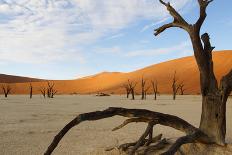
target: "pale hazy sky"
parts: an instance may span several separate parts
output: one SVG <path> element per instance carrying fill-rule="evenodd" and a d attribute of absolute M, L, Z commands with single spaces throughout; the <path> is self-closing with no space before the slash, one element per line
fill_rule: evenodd
<path fill-rule="evenodd" d="M 175 28 L 166 31 L 157 37 L 154 37 L 153 30 L 163 24 L 172 21 L 165 8 L 156 0 L 0 0 L 0 73 L 52 79 L 70 79 L 93 74 L 104 71 L 115 71 L 126 72 L 135 70 L 156 63 L 193 54 L 191 45 L 186 32 Z M 210 34 L 213 46 L 216 46 L 216 50 L 232 49 L 232 0 L 214 0 L 207 9 L 208 16 L 202 29 L 202 33 L 206 31 Z M 170 0 L 171 4 L 185 17 L 188 22 L 193 23 L 198 17 L 198 9 L 197 0 Z"/>

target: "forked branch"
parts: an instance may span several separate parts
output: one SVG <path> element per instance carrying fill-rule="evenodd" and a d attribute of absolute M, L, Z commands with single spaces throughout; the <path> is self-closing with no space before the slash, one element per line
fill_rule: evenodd
<path fill-rule="evenodd" d="M 195 25 L 198 29 L 199 31 L 207 15 L 206 13 L 206 9 L 209 4 L 210 3 L 214 0 L 198 0 L 198 3 L 200 7 L 200 15 Z"/>

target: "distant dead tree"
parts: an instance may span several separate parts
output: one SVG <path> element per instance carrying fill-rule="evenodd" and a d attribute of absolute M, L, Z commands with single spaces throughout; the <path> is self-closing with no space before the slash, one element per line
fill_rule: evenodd
<path fill-rule="evenodd" d="M 154 96 L 154 100 L 158 99 L 157 98 L 158 90 L 158 84 L 157 80 L 153 80 L 155 81 L 151 80 L 151 82 L 153 90 Z"/>
<path fill-rule="evenodd" d="M 41 90 L 40 91 L 43 97 L 46 98 L 46 89 L 47 88 L 43 87 L 39 89 Z"/>
<path fill-rule="evenodd" d="M 184 95 L 184 93 L 186 89 L 184 88 L 185 86 L 183 81 L 179 86 L 180 88 L 180 94 L 183 95 Z"/>
<path fill-rule="evenodd" d="M 176 71 L 175 71 L 173 76 L 172 85 L 173 101 L 174 100 L 176 99 L 176 95 L 177 93 L 180 88 L 180 86 L 177 82 L 176 75 Z"/>
<path fill-rule="evenodd" d="M 29 91 L 30 98 L 31 100 L 33 93 L 33 88 L 31 83 L 30 83 L 29 87 L 30 93 Z"/>
<path fill-rule="evenodd" d="M 9 84 L 2 84 L 1 87 L 3 91 L 5 98 L 7 98 L 9 93 L 10 93 L 11 89 L 12 89 Z"/>
<path fill-rule="evenodd" d="M 141 100 L 144 100 L 145 98 L 145 91 L 146 79 L 145 81 L 143 77 L 142 76 L 141 83 Z"/>
<path fill-rule="evenodd" d="M 132 96 L 132 100 L 136 99 L 135 98 L 135 88 L 137 84 L 138 83 L 128 80 L 128 85 L 130 89 L 130 92 Z"/>
<path fill-rule="evenodd" d="M 49 82 L 48 80 L 47 85 L 47 97 L 49 98 L 53 98 L 54 96 L 57 92 L 58 91 L 54 89 L 54 84 L 55 86 L 54 82 Z"/>
<path fill-rule="evenodd" d="M 129 98 L 130 91 L 130 87 L 128 82 L 127 84 L 123 84 L 123 86 L 122 86 L 126 91 L 127 98 Z"/>
<path fill-rule="evenodd" d="M 144 94 L 144 99 L 146 99 L 147 93 L 150 88 L 151 87 L 147 87 L 146 89 L 145 87 Z"/>

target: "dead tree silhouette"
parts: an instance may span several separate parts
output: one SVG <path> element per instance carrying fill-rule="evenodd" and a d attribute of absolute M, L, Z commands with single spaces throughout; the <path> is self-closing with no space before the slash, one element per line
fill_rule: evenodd
<path fill-rule="evenodd" d="M 129 84 L 130 83 L 126 83 L 125 85 L 124 83 L 122 87 L 126 90 L 126 97 L 129 98 L 130 90 L 131 90 Z"/>
<path fill-rule="evenodd" d="M 128 84 L 130 89 L 130 92 L 132 96 L 132 100 L 135 100 L 135 88 L 137 84 L 138 83 L 128 80 Z"/>
<path fill-rule="evenodd" d="M 29 95 L 31 100 L 33 93 L 33 88 L 31 82 L 29 85 L 29 91 L 30 89 Z"/>
<path fill-rule="evenodd" d="M 180 94 L 183 95 L 184 95 L 184 93 L 186 89 L 184 88 L 185 86 L 184 82 L 181 82 L 181 84 L 179 84 L 180 88 Z"/>
<path fill-rule="evenodd" d="M 145 81 L 143 77 L 142 76 L 141 83 L 141 99 L 144 100 L 145 98 L 145 91 L 146 79 Z"/>
<path fill-rule="evenodd" d="M 1 87 L 5 97 L 6 99 L 10 93 L 12 89 L 9 84 L 2 84 Z"/>
<path fill-rule="evenodd" d="M 153 80 L 155 81 L 151 80 L 152 87 L 154 95 L 154 100 L 158 99 L 157 98 L 158 90 L 158 84 L 157 80 Z"/>
<path fill-rule="evenodd" d="M 92 121 L 112 117 L 117 115 L 126 117 L 130 117 L 121 126 L 115 129 L 120 128 L 132 122 L 147 122 L 148 124 L 147 129 L 137 142 L 131 144 L 133 147 L 129 154 L 132 155 L 140 146 L 149 145 L 152 140 L 152 128 L 157 124 L 168 126 L 186 133 L 186 135 L 177 139 L 175 143 L 165 152 L 161 155 L 173 155 L 183 144 L 190 143 L 194 143 L 198 142 L 208 144 L 217 144 L 225 147 L 226 121 L 226 104 L 228 97 L 232 90 L 232 69 L 226 75 L 221 78 L 220 86 L 219 87 L 213 69 L 212 50 L 215 48 L 211 46 L 209 35 L 205 32 L 200 38 L 200 29 L 206 17 L 206 9 L 208 5 L 213 0 L 197 0 L 200 8 L 200 15 L 196 23 L 190 24 L 172 7 L 170 3 L 159 0 L 166 7 L 170 14 L 175 19 L 171 23 L 163 25 L 155 30 L 155 35 L 157 36 L 168 28 L 177 27 L 186 31 L 189 35 L 193 46 L 194 54 L 200 74 L 200 82 L 202 98 L 202 107 L 201 120 L 199 128 L 195 127 L 186 121 L 176 116 L 151 111 L 143 109 L 129 109 L 117 107 L 111 107 L 105 110 L 80 114 L 71 121 L 55 136 L 52 142 L 46 150 L 45 155 L 50 155 L 63 137 L 70 129 L 84 121 Z"/>
<path fill-rule="evenodd" d="M 39 89 L 43 97 L 46 98 L 46 89 L 47 88 L 43 87 Z"/>
<path fill-rule="evenodd" d="M 151 88 L 149 86 L 145 88 L 144 93 L 144 99 L 146 100 L 148 90 Z"/>
<path fill-rule="evenodd" d="M 173 99 L 174 101 L 176 99 L 176 95 L 178 91 L 180 88 L 180 84 L 177 83 L 176 72 L 175 70 L 172 81 L 172 89 Z"/>
<path fill-rule="evenodd" d="M 55 83 L 53 82 L 48 81 L 47 84 L 47 97 L 50 98 L 54 98 L 54 96 L 57 92 L 58 91 L 54 89 L 54 87 Z"/>

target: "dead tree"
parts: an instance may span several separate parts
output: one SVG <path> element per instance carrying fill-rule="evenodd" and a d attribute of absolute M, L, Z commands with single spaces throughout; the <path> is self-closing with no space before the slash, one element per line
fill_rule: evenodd
<path fill-rule="evenodd" d="M 173 76 L 172 85 L 173 101 L 174 100 L 176 99 L 176 95 L 177 93 L 180 88 L 180 86 L 177 82 L 176 75 L 176 71 L 175 71 Z"/>
<path fill-rule="evenodd" d="M 130 91 L 130 87 L 128 82 L 127 84 L 123 84 L 122 88 L 123 87 L 126 91 L 126 95 L 128 99 L 129 97 Z"/>
<path fill-rule="evenodd" d="M 46 98 L 46 89 L 47 88 L 43 87 L 39 89 L 41 90 L 40 91 L 43 97 Z"/>
<path fill-rule="evenodd" d="M 180 90 L 180 94 L 183 95 L 184 95 L 184 93 L 186 89 L 184 88 L 185 86 L 183 81 L 180 85 L 179 83 Z"/>
<path fill-rule="evenodd" d="M 49 82 L 48 80 L 47 85 L 47 97 L 50 98 L 54 98 L 54 96 L 57 92 L 58 91 L 54 89 L 54 84 L 55 86 L 54 82 Z"/>
<path fill-rule="evenodd" d="M 135 98 L 135 88 L 137 84 L 138 83 L 128 80 L 128 84 L 130 89 L 130 92 L 132 96 L 132 100 L 136 99 Z"/>
<path fill-rule="evenodd" d="M 30 82 L 29 89 L 30 91 L 29 94 L 31 100 L 33 93 L 33 88 L 31 83 Z"/>
<path fill-rule="evenodd" d="M 142 76 L 141 85 L 141 99 L 144 100 L 145 98 L 145 91 L 146 79 L 145 81 L 143 77 Z"/>
<path fill-rule="evenodd" d="M 137 142 L 132 143 L 128 146 L 133 146 L 130 155 L 134 154 L 137 149 L 141 146 L 148 145 L 152 142 L 152 129 L 157 124 L 168 126 L 186 133 L 186 136 L 178 138 L 174 144 L 165 152 L 161 155 L 173 155 L 183 144 L 199 142 L 207 144 L 216 144 L 225 146 L 226 122 L 226 104 L 228 97 L 232 90 L 232 68 L 229 73 L 222 77 L 220 84 L 220 86 L 218 86 L 213 69 L 212 50 L 215 48 L 211 46 L 209 37 L 207 33 L 204 33 L 200 38 L 200 29 L 206 17 L 206 9 L 208 5 L 213 0 L 197 0 L 200 8 L 200 16 L 195 24 L 188 24 L 184 19 L 170 4 L 160 0 L 161 3 L 166 7 L 170 14 L 174 19 L 174 21 L 168 24 L 166 24 L 155 30 L 155 35 L 158 35 L 165 30 L 172 27 L 178 27 L 185 30 L 189 35 L 192 42 L 195 57 L 200 74 L 200 82 L 202 98 L 202 109 L 201 120 L 199 128 L 195 127 L 186 121 L 176 116 L 142 109 L 134 109 L 118 108 L 112 107 L 102 111 L 98 111 L 80 114 L 66 125 L 55 137 L 47 149 L 44 155 L 50 155 L 63 137 L 70 129 L 84 121 L 92 121 L 112 117 L 117 115 L 126 117 L 130 117 L 123 124 L 116 128 L 117 129 L 121 128 L 129 123 L 136 122 L 144 122 L 148 123 L 147 129 Z M 126 149 L 128 145 L 123 145 Z"/>
<path fill-rule="evenodd" d="M 154 95 L 154 100 L 158 99 L 157 98 L 158 90 L 158 84 L 157 80 L 153 81 L 152 79 L 151 82 Z"/>
<path fill-rule="evenodd" d="M 146 100 L 147 93 L 150 88 L 151 87 L 147 87 L 146 89 L 145 87 L 144 94 L 144 99 Z"/>
<path fill-rule="evenodd" d="M 11 88 L 9 84 L 4 84 L 1 86 L 4 94 L 5 98 L 7 98 L 9 93 L 10 93 L 12 88 Z"/>

